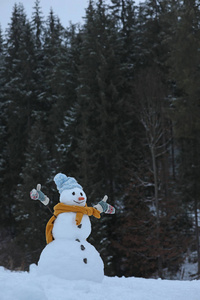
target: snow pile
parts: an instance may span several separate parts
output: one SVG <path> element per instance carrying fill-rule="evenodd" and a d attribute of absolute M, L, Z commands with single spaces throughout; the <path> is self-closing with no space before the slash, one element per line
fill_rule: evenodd
<path fill-rule="evenodd" d="M 40 259 L 38 263 L 38 270 L 40 275 L 52 275 L 58 277 L 62 279 L 71 280 L 91 280 L 97 282 L 102 282 L 104 275 L 104 265 L 102 260 L 99 254 L 93 246 L 85 240 L 77 240 L 79 241 L 72 240 L 58 239 L 53 241 L 45 247 L 41 254 Z"/>
<path fill-rule="evenodd" d="M 12 272 L 0 267 L 0 300 L 7 300 L 75 300 L 79 299 L 84 300 L 109 300 L 113 299 L 118 300 L 124 299 L 129 300 L 200 300 L 200 281 L 178 281 L 147 279 L 138 278 L 130 277 L 132 278 L 104 277 L 102 284 L 84 280 L 79 280 L 73 281 L 61 279 L 51 275 L 39 276 L 37 274 L 37 268 L 35 265 L 31 265 L 30 272 Z"/>

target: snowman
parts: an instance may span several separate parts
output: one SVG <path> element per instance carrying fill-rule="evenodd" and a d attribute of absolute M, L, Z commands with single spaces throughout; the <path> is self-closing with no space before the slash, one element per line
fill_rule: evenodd
<path fill-rule="evenodd" d="M 86 195 L 81 185 L 72 177 L 68 177 L 64 174 L 58 173 L 54 178 L 55 183 L 60 194 L 60 201 L 54 208 L 54 212 L 46 227 L 46 238 L 47 244 L 40 256 L 38 263 L 38 275 L 52 275 L 69 280 L 87 280 L 99 282 L 102 282 L 104 275 L 104 264 L 97 250 L 86 240 L 89 236 L 91 232 L 91 224 L 89 216 L 93 216 L 96 218 L 100 218 L 100 214 L 103 213 L 114 214 L 116 209 L 107 203 L 107 196 L 104 196 L 103 200 L 93 207 L 88 207 L 86 203 L 87 199 Z M 41 192 L 41 185 L 37 185 L 37 190 L 33 189 L 30 194 L 31 198 L 35 200 L 38 199 L 46 206 L 49 202 L 49 198 Z"/>

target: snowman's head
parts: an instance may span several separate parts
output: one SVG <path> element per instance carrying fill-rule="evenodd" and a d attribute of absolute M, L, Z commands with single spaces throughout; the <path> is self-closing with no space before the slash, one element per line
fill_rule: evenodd
<path fill-rule="evenodd" d="M 62 192 L 60 196 L 60 202 L 61 202 L 67 205 L 85 206 L 87 199 L 85 192 L 81 189 L 77 187 L 75 187 L 75 188 L 67 190 L 67 189 Z"/>
<path fill-rule="evenodd" d="M 60 194 L 60 202 L 61 202 L 68 205 L 72 205 L 85 206 L 87 199 L 86 194 L 85 194 L 81 185 L 79 185 L 75 178 L 71 177 L 67 177 L 65 174 L 59 173 L 54 177 L 54 180 L 57 186 L 57 188 Z"/>

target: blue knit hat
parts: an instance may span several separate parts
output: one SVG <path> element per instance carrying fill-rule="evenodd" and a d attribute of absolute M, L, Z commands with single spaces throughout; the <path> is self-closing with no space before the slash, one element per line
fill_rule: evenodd
<path fill-rule="evenodd" d="M 54 177 L 54 182 L 56 183 L 57 187 L 58 190 L 60 194 L 65 190 L 68 189 L 66 190 L 70 189 L 77 188 L 83 189 L 81 185 L 79 185 L 75 178 L 71 177 L 67 177 L 65 174 L 59 173 Z"/>

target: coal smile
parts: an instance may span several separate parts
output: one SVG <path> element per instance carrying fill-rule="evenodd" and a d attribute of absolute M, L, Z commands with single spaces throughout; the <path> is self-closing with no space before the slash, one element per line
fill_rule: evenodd
<path fill-rule="evenodd" d="M 84 202 L 85 200 L 77 202 L 78 201 L 73 200 L 75 203 L 79 204 Z"/>

